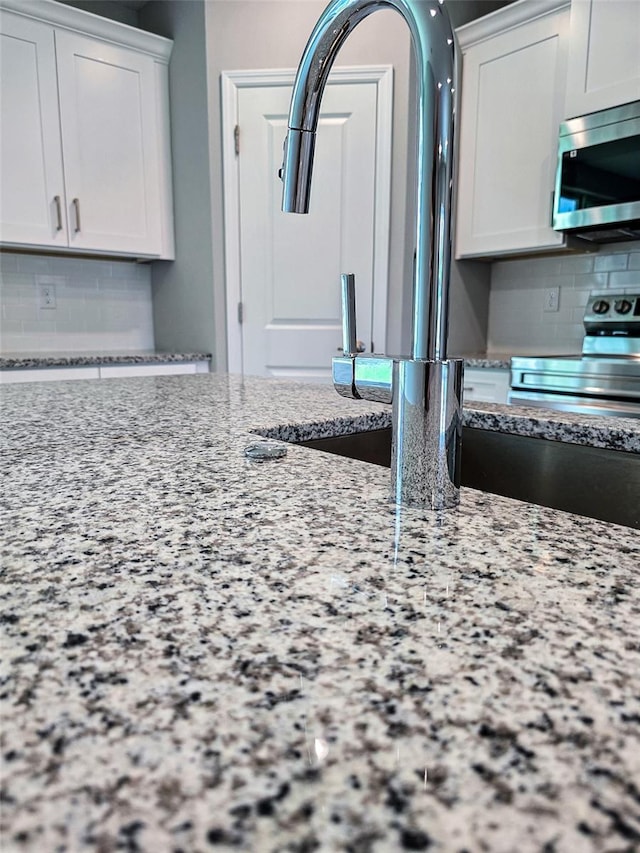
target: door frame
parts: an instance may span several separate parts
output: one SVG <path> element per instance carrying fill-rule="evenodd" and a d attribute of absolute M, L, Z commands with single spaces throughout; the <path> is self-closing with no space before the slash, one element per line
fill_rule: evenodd
<path fill-rule="evenodd" d="M 226 313 L 228 372 L 243 372 L 242 353 L 242 330 L 238 315 L 238 306 L 241 301 L 241 270 L 239 164 L 235 149 L 234 129 L 238 123 L 238 91 L 243 88 L 282 86 L 293 86 L 296 69 L 227 70 L 221 73 L 224 232 Z M 384 352 L 386 348 L 386 324 L 388 289 L 390 224 L 392 130 L 393 86 L 393 67 L 389 65 L 336 67 L 331 70 L 329 80 L 330 84 L 375 83 L 377 95 L 373 278 L 372 339 L 376 344 L 376 351 Z"/>

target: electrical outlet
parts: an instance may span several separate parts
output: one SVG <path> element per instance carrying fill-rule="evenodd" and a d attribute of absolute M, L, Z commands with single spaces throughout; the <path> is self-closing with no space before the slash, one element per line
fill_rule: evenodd
<path fill-rule="evenodd" d="M 39 308 L 44 309 L 56 309 L 56 295 L 55 284 L 40 283 L 38 284 L 39 304 Z"/>
<path fill-rule="evenodd" d="M 557 312 L 559 309 L 559 301 L 560 287 L 546 288 L 544 295 L 544 304 L 543 308 L 544 312 Z"/>

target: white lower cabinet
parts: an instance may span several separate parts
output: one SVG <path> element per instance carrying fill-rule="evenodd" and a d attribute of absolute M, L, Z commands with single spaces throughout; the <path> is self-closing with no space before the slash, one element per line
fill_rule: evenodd
<path fill-rule="evenodd" d="M 98 379 L 100 375 L 99 369 L 96 365 L 89 367 L 62 367 L 18 369 L 7 369 L 0 370 L 0 384 L 10 384 L 30 382 L 39 382 L 90 379 Z"/>
<path fill-rule="evenodd" d="M 166 364 L 108 365 L 100 366 L 100 378 L 114 378 L 171 375 L 182 375 L 209 372 L 209 361 L 200 361 L 198 362 L 185 362 Z"/>
<path fill-rule="evenodd" d="M 563 120 L 569 16 L 568 0 L 561 2 L 522 0 L 457 30 L 463 59 L 455 248 L 455 258 L 496 257 L 562 249 L 566 245 L 565 236 L 551 229 L 552 195 L 554 184 L 559 123 Z"/>
<path fill-rule="evenodd" d="M 510 370 L 501 368 L 464 368 L 463 404 L 471 401 L 484 402 L 506 403 L 510 387 Z"/>
<path fill-rule="evenodd" d="M 178 375 L 197 374 L 210 372 L 209 360 L 201 360 L 190 362 L 124 364 L 118 365 L 103 365 L 37 368 L 0 369 L 0 384 L 68 380 L 123 378 L 128 377 Z"/>
<path fill-rule="evenodd" d="M 42 247 L 83 254 L 110 254 L 171 259 L 174 255 L 172 202 L 168 129 L 168 62 L 173 42 L 48 0 L 0 0 L 0 119 L 3 131 L 0 152 L 0 245 L 36 249 Z"/>

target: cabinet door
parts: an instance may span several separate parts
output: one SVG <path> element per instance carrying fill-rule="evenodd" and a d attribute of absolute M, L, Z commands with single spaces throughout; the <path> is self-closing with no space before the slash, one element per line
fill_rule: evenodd
<path fill-rule="evenodd" d="M 150 376 L 183 375 L 198 373 L 197 364 L 193 362 L 181 362 L 178 363 L 138 364 L 130 365 L 112 365 L 100 366 L 100 379 Z"/>
<path fill-rule="evenodd" d="M 50 368 L 8 369 L 0 371 L 0 384 L 12 384 L 30 382 L 45 382 L 50 381 L 99 379 L 99 367 L 54 367 Z"/>
<path fill-rule="evenodd" d="M 575 117 L 640 99 L 640 0 L 571 0 L 570 46 L 565 113 L 566 118 Z"/>
<path fill-rule="evenodd" d="M 554 184 L 558 131 L 564 106 L 564 89 L 566 70 L 566 33 L 568 25 L 568 10 L 563 10 L 506 31 L 468 48 L 463 57 L 463 69 L 457 210 L 456 258 L 522 253 L 563 247 L 565 236 L 551 229 L 552 192 Z"/>
<path fill-rule="evenodd" d="M 54 39 L 53 32 L 49 26 L 1 11 L 0 19 L 0 242 L 5 243 L 37 244 L 47 246 L 66 246 L 67 238 L 61 145 L 60 141 Z"/>
<path fill-rule="evenodd" d="M 72 249 L 89 249 L 140 255 L 159 255 L 161 250 L 161 233 L 159 207 L 159 172 L 154 82 L 155 68 L 151 58 L 130 50 L 58 29 L 55 34 L 59 81 L 61 128 L 65 167 L 65 181 L 69 222 L 69 244 Z"/>
<path fill-rule="evenodd" d="M 506 403 L 510 386 L 510 370 L 497 368 L 465 368 L 464 373 L 463 399 L 465 403 L 476 401 Z"/>

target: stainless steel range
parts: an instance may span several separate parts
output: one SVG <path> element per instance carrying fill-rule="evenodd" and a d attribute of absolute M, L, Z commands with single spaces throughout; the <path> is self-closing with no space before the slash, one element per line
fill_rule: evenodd
<path fill-rule="evenodd" d="M 590 293 L 584 317 L 585 334 L 581 356 L 512 357 L 511 362 L 511 390 L 509 396 L 509 403 L 592 414 L 640 418 L 640 293 L 609 293 Z"/>

